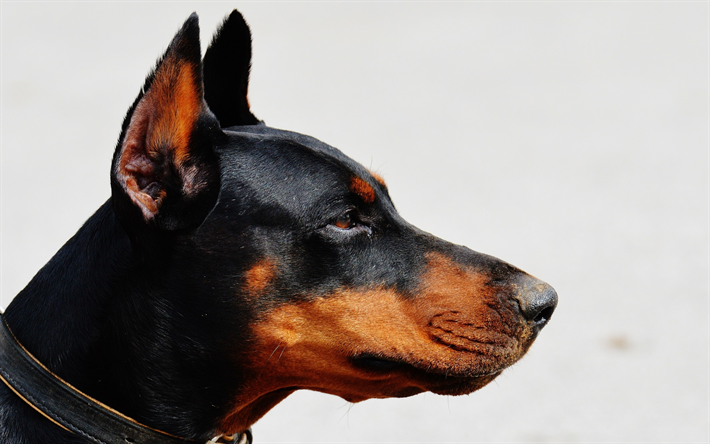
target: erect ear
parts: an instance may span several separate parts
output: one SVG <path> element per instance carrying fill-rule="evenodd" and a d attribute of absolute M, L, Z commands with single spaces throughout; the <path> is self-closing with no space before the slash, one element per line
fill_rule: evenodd
<path fill-rule="evenodd" d="M 200 223 L 215 203 L 219 187 L 219 174 L 216 156 L 213 150 L 213 141 L 222 134 L 217 121 L 204 102 L 198 17 L 193 13 L 178 32 L 154 70 L 147 78 L 144 87 L 124 120 L 123 129 L 113 160 L 112 185 L 114 208 L 124 225 L 148 225 L 169 230 L 187 228 Z"/>
<path fill-rule="evenodd" d="M 235 9 L 219 28 L 205 54 L 203 66 L 205 89 L 205 99 L 211 109 L 218 119 L 223 128 L 242 125 L 253 125 L 261 122 L 250 112 L 247 96 L 251 56 L 251 34 L 248 26 L 241 14 Z"/>

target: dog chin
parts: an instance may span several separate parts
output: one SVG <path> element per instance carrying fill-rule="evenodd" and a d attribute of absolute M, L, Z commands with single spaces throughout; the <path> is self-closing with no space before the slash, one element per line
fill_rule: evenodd
<path fill-rule="evenodd" d="M 424 366 L 420 363 L 413 364 L 402 360 L 389 360 L 367 356 L 361 356 L 352 360 L 354 365 L 365 372 L 369 376 L 375 375 L 389 379 L 389 382 L 382 385 L 369 394 L 363 393 L 334 393 L 350 402 L 357 402 L 374 397 L 378 398 L 395 397 L 399 398 L 412 396 L 427 391 L 442 395 L 448 395 L 455 396 L 469 394 L 483 387 L 500 375 L 507 366 L 490 363 L 465 368 L 430 366 Z"/>
<path fill-rule="evenodd" d="M 393 387 L 376 394 L 372 394 L 327 392 L 338 396 L 351 403 L 355 403 L 374 398 L 401 398 L 410 397 L 427 391 L 440 395 L 452 396 L 467 395 L 482 388 L 495 379 L 501 372 L 493 374 L 477 377 L 452 377 L 434 376 L 425 381 L 421 380 L 417 381 L 412 381 L 412 385 L 407 385 L 403 387 Z"/>
<path fill-rule="evenodd" d="M 500 372 L 484 376 L 468 378 L 463 377 L 450 377 L 434 387 L 429 388 L 430 391 L 436 394 L 453 396 L 466 395 L 478 390 L 487 385 L 503 372 Z"/>

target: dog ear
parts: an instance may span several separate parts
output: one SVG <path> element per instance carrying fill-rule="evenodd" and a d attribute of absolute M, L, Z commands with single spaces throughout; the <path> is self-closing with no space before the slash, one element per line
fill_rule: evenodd
<path fill-rule="evenodd" d="M 147 78 L 144 87 L 124 120 L 122 133 L 113 159 L 112 174 L 112 198 L 117 215 L 125 225 L 148 225 L 167 230 L 183 229 L 200 223 L 215 203 L 219 187 L 219 170 L 212 143 L 222 134 L 218 122 L 204 102 L 198 17 L 193 13 L 178 32 L 154 70 Z"/>
<path fill-rule="evenodd" d="M 223 128 L 241 125 L 254 125 L 261 122 L 250 112 L 247 95 L 251 56 L 251 34 L 248 26 L 241 14 L 235 9 L 219 28 L 205 54 L 203 66 L 205 89 L 205 99 L 213 113 L 215 114 Z"/>

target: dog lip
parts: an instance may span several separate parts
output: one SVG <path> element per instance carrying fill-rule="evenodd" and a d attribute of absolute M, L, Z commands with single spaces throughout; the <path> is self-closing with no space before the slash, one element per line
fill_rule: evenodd
<path fill-rule="evenodd" d="M 356 367 L 366 370 L 381 373 L 385 373 L 406 370 L 411 370 L 417 372 L 424 373 L 431 376 L 439 376 L 445 378 L 475 379 L 500 374 L 505 368 L 497 368 L 486 371 L 477 371 L 472 373 L 458 369 L 442 368 L 438 366 L 426 365 L 422 362 L 416 363 L 408 362 L 403 359 L 371 354 L 363 354 L 351 357 L 351 360 Z"/>
<path fill-rule="evenodd" d="M 356 366 L 367 370 L 378 371 L 391 371 L 410 364 L 408 364 L 400 360 L 373 355 L 369 355 L 365 354 L 352 357 L 351 360 Z"/>

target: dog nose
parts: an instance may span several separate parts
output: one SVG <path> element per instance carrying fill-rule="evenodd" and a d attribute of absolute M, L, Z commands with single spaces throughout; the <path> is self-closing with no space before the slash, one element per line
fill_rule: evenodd
<path fill-rule="evenodd" d="M 549 321 L 556 307 L 558 299 L 556 291 L 548 284 L 532 277 L 527 276 L 523 281 L 519 283 L 519 289 L 516 295 L 518 301 L 523 315 L 528 321 L 533 321 L 538 329 L 542 329 Z"/>

